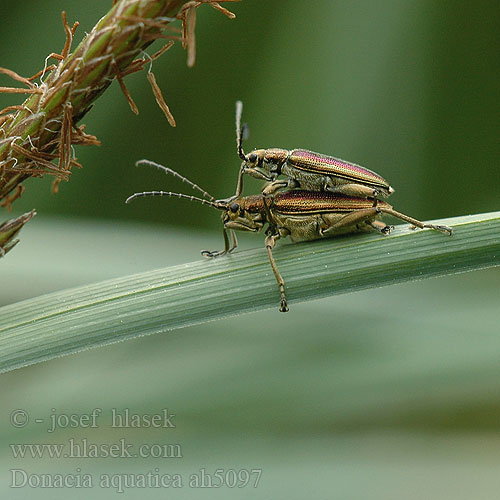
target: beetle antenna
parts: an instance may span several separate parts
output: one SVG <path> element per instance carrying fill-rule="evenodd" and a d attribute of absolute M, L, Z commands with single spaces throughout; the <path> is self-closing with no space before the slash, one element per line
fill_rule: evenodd
<path fill-rule="evenodd" d="M 143 159 L 136 162 L 136 166 L 143 165 L 153 166 L 154 167 L 165 172 L 166 174 L 170 174 L 191 186 L 192 188 L 201 192 L 203 196 L 211 201 L 215 201 L 215 198 L 199 186 L 177 172 L 169 168 L 162 165 L 146 159 Z"/>
<path fill-rule="evenodd" d="M 243 137 L 247 132 L 247 125 L 245 124 L 241 128 L 241 120 L 243 105 L 242 101 L 238 100 L 236 103 L 236 129 L 237 147 L 237 151 L 239 156 L 242 160 L 246 160 L 245 155 L 242 147 Z"/>
<path fill-rule="evenodd" d="M 143 192 L 135 193 L 126 199 L 125 203 L 129 203 L 135 199 L 141 197 L 158 196 L 179 197 L 177 198 L 187 199 L 191 201 L 196 201 L 209 206 L 220 209 L 226 209 L 227 203 L 223 201 L 214 201 L 208 200 L 194 196 L 190 195 L 186 195 L 181 193 L 162 191 L 147 191 Z"/>

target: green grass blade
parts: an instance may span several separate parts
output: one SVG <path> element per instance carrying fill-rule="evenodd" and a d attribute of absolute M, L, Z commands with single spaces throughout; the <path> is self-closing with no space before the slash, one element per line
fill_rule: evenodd
<path fill-rule="evenodd" d="M 135 337 L 178 328 L 253 310 L 274 307 L 278 321 L 279 292 L 264 247 L 213 260 L 202 260 L 53 293 L 0 308 L 0 373 L 78 351 Z M 412 280 L 496 266 L 500 264 L 500 211 L 432 222 L 451 225 L 456 233 L 450 237 L 431 230 L 413 231 L 401 225 L 388 237 L 371 234 L 356 235 L 293 245 L 284 245 L 274 250 L 277 264 L 285 280 L 292 311 L 294 303 L 321 297 Z"/>

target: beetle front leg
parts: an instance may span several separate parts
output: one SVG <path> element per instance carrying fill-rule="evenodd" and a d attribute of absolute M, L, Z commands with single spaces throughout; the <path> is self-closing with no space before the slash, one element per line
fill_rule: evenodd
<path fill-rule="evenodd" d="M 244 163 L 240 168 L 238 176 L 236 191 L 234 198 L 237 198 L 241 196 L 243 189 L 243 183 L 244 167 Z"/>
<path fill-rule="evenodd" d="M 225 228 L 223 228 L 223 235 L 225 246 L 224 251 L 209 251 L 207 250 L 201 251 L 201 255 L 202 255 L 208 258 L 213 258 L 225 255 L 232 252 L 236 248 L 238 244 L 236 235 L 233 230 L 229 230 L 231 235 L 231 242 L 230 244 L 228 236 Z"/>
<path fill-rule="evenodd" d="M 287 303 L 285 292 L 285 284 L 283 279 L 277 268 L 272 252 L 276 242 L 280 238 L 280 234 L 274 234 L 266 237 L 265 242 L 266 249 L 268 253 L 270 264 L 274 274 L 280 290 L 281 299 L 280 308 L 280 312 L 288 312 L 289 310 Z"/>

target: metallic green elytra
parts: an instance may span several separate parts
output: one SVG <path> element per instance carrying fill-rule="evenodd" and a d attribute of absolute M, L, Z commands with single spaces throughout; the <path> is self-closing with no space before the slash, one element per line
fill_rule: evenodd
<path fill-rule="evenodd" d="M 240 100 L 236 104 L 236 122 L 238 154 L 242 161 L 236 196 L 240 195 L 242 191 L 242 177 L 244 173 L 268 182 L 262 192 L 266 194 L 272 194 L 281 189 L 299 189 L 311 191 L 324 191 L 351 196 L 375 198 L 379 195 L 388 196 L 395 191 L 385 179 L 378 174 L 364 167 L 344 160 L 302 149 L 287 150 L 278 148 L 262 149 L 256 149 L 245 155 L 242 147 L 243 133 L 246 126 L 240 127 L 242 104 Z M 277 179 L 281 174 L 285 179 Z"/>
<path fill-rule="evenodd" d="M 452 235 L 451 227 L 426 224 L 396 211 L 385 201 L 328 192 L 295 190 L 278 192 L 273 195 L 260 194 L 247 196 L 236 196 L 221 200 L 217 200 L 200 187 L 171 169 L 147 160 L 142 160 L 137 163 L 153 166 L 179 178 L 201 193 L 203 198 L 174 192 L 154 191 L 135 193 L 126 200 L 126 204 L 138 197 L 151 196 L 171 196 L 196 201 L 222 211 L 224 250 L 218 251 L 203 251 L 202 255 L 213 258 L 230 253 L 238 246 L 235 231 L 259 232 L 265 228 L 265 245 L 271 266 L 279 287 L 281 296 L 280 311 L 285 313 L 288 309 L 285 291 L 285 283 L 275 263 L 272 250 L 279 239 L 289 236 L 292 241 L 306 241 L 335 236 L 341 234 L 375 230 L 386 236 L 394 228 L 379 220 L 384 213 L 403 220 L 419 228 L 432 228 Z"/>

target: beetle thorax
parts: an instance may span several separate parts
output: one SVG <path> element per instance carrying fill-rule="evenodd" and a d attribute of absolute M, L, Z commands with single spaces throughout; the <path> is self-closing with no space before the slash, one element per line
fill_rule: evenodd
<path fill-rule="evenodd" d="M 274 148 L 270 148 L 265 151 L 264 161 L 279 166 L 283 165 L 287 160 L 289 155 L 289 151 L 284 149 Z"/>

